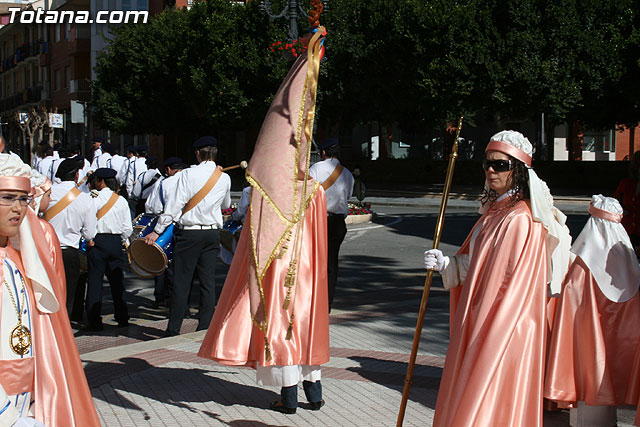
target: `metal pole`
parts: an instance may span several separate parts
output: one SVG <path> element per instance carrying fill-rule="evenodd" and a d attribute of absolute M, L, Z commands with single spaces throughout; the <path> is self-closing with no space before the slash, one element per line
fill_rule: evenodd
<path fill-rule="evenodd" d="M 434 271 L 429 269 L 425 282 L 417 323 L 414 335 L 414 340 L 406 375 L 401 404 L 397 420 L 397 427 L 402 427 L 403 421 L 410 390 L 423 324 Z M 434 239 L 432 248 L 437 249 L 439 245 L 443 223 L 456 160 L 458 153 L 458 145 L 460 132 L 462 127 L 463 117 L 461 116 L 459 120 L 455 138 L 447 170 L 442 198 L 434 235 Z"/>

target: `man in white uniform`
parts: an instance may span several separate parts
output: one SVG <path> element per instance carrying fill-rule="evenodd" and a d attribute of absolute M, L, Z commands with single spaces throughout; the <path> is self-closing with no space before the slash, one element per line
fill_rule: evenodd
<path fill-rule="evenodd" d="M 88 330 L 98 331 L 103 329 L 101 313 L 103 278 L 105 274 L 108 278 L 114 303 L 115 319 L 120 327 L 128 326 L 129 317 L 127 307 L 123 297 L 124 293 L 123 276 L 124 258 L 123 245 L 133 231 L 131 220 L 126 200 L 113 191 L 117 189 L 116 173 L 113 169 L 101 168 L 95 171 L 91 183 L 99 193 L 93 200 L 97 214 L 97 233 L 95 237 L 93 246 L 89 246 L 87 254 L 88 268 L 88 288 L 86 306 L 88 318 Z"/>
<path fill-rule="evenodd" d="M 177 223 L 174 235 L 174 287 L 171 302 L 169 323 L 166 332 L 167 336 L 178 335 L 188 306 L 189 291 L 196 267 L 200 283 L 200 302 L 198 330 L 208 329 L 216 303 L 215 286 L 215 269 L 219 251 L 220 238 L 219 231 L 223 225 L 221 209 L 230 207 L 230 176 L 218 170 L 215 160 L 217 153 L 217 141 L 212 135 L 197 139 L 194 146 L 199 164 L 180 173 L 174 194 L 166 202 L 165 211 L 160 217 L 154 231 L 145 237 L 145 241 L 151 245 L 172 221 Z"/>
<path fill-rule="evenodd" d="M 342 166 L 338 159 L 338 139 L 331 138 L 319 145 L 323 160 L 311 166 L 309 172 L 311 177 L 322 184 L 325 190 L 327 203 L 328 255 L 328 291 L 329 311 L 332 306 L 337 282 L 339 249 L 346 235 L 346 228 L 345 219 L 348 214 L 348 200 L 352 195 L 354 179 L 350 171 Z"/>

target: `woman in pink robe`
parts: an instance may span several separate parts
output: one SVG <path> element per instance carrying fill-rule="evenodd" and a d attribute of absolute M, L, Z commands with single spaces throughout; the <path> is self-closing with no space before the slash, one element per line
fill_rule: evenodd
<path fill-rule="evenodd" d="M 493 136 L 488 146 L 483 164 L 488 188 L 484 192 L 482 214 L 455 258 L 444 257 L 438 249 L 425 252 L 425 268 L 440 271 L 446 288 L 451 288 L 450 320 L 450 340 L 435 411 L 434 426 L 449 427 L 488 426 L 542 426 L 543 385 L 545 356 L 547 287 L 551 275 L 548 267 L 553 251 L 549 252 L 550 244 L 567 250 L 568 233 L 561 214 L 555 211 L 549 197 L 539 197 L 549 192 L 531 169 L 531 143 L 518 132 L 504 131 Z"/>
<path fill-rule="evenodd" d="M 622 209 L 618 201 L 612 198 L 596 195 L 592 199 L 589 211 L 592 215 L 571 250 L 576 256 L 565 279 L 557 310 L 550 345 L 545 387 L 545 397 L 557 401 L 559 406 L 579 407 L 574 415 L 577 425 L 596 425 L 616 425 L 616 406 L 627 403 L 626 395 L 630 380 L 629 369 L 633 364 L 636 348 L 640 339 L 640 299 L 637 292 L 640 281 L 640 267 L 628 236 L 620 222 L 622 218 Z"/>

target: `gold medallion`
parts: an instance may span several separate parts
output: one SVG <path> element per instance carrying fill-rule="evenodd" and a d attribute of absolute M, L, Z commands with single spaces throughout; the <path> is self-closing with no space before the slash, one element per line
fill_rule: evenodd
<path fill-rule="evenodd" d="M 19 355 L 25 355 L 29 350 L 31 346 L 32 341 L 30 332 L 28 328 L 20 323 L 11 331 L 10 338 L 10 346 L 13 352 Z"/>

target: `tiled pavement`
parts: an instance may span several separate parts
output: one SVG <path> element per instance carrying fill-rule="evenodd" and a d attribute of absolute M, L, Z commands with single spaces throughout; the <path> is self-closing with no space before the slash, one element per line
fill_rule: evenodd
<path fill-rule="evenodd" d="M 126 337 L 114 330 L 108 335 L 78 337 L 87 376 L 101 420 L 105 426 L 203 426 L 218 425 L 243 426 L 393 426 L 396 422 L 408 357 L 412 343 L 415 314 L 380 315 L 365 308 L 357 312 L 339 311 L 331 316 L 332 359 L 322 370 L 325 407 L 319 411 L 305 410 L 303 392 L 299 391 L 301 406 L 295 415 L 283 415 L 267 409 L 269 403 L 278 399 L 278 389 L 257 386 L 253 369 L 223 366 L 196 355 L 205 332 L 187 332 L 196 328 L 195 320 L 187 319 L 181 336 L 149 340 L 149 331 L 161 331 L 166 321 L 146 321 L 143 325 L 130 327 Z M 430 341 L 439 339 L 430 336 L 431 322 L 427 320 L 414 375 L 412 390 L 404 422 L 405 426 L 426 426 L 431 424 L 439 380 L 444 362 L 443 348 L 430 346 Z M 545 426 L 568 426 L 568 413 L 545 413 Z M 619 426 L 630 426 L 635 411 L 621 410 Z M 434 304 L 434 324 L 440 323 L 437 318 L 443 315 Z M 147 335 L 132 332 L 138 328 L 142 329 Z"/>

